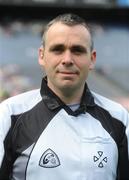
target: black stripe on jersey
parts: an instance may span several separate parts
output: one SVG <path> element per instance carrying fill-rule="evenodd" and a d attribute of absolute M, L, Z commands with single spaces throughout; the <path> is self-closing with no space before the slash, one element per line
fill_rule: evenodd
<path fill-rule="evenodd" d="M 5 148 L 6 150 L 3 162 L 0 170 L 0 180 L 8 180 L 9 178 L 9 174 L 11 173 L 13 164 L 16 159 L 21 155 L 21 153 L 34 143 L 36 142 L 41 133 L 46 127 L 50 121 L 60 109 L 58 107 L 56 110 L 50 111 L 44 103 L 45 102 L 41 101 L 34 107 L 30 110 L 24 113 L 17 119 L 18 116 L 17 117 L 13 116 L 12 116 L 14 120 L 16 117 L 17 121 L 16 120 L 14 124 L 15 124 L 10 130 L 6 138 Z"/>
<path fill-rule="evenodd" d="M 103 127 L 110 135 L 115 141 L 117 145 L 118 149 L 118 154 L 119 152 L 118 158 L 119 156 L 118 163 L 118 180 L 129 180 L 129 166 L 128 151 L 128 147 L 127 138 L 125 130 L 126 128 L 122 122 L 115 118 L 111 116 L 111 115 L 108 111 L 97 105 L 93 108 L 88 108 L 87 111 L 90 115 L 92 115 L 95 119 L 99 120 Z"/>
<path fill-rule="evenodd" d="M 4 141 L 4 145 L 5 149 L 7 149 L 7 151 L 5 151 L 5 153 L 2 164 L 0 170 L 0 180 L 7 180 L 9 179 L 8 175 L 10 171 L 11 166 L 9 162 L 8 164 L 7 158 L 8 160 L 8 152 L 12 153 L 11 152 L 10 145 L 11 138 L 11 134 L 14 127 L 16 123 L 16 122 L 21 115 L 22 114 L 17 114 L 19 115 L 12 115 L 11 118 L 11 127 L 8 133 L 7 134 L 7 135 Z"/>

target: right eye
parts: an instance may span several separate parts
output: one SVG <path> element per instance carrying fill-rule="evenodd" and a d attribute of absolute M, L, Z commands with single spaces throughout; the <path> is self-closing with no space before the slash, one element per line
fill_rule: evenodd
<path fill-rule="evenodd" d="M 55 53 L 56 54 L 62 54 L 60 53 L 64 52 L 64 47 L 61 45 L 56 45 L 58 46 L 54 46 L 50 48 L 50 51 Z"/>
<path fill-rule="evenodd" d="M 61 54 L 63 51 L 63 50 L 58 48 L 57 50 L 57 48 L 52 51 L 57 54 Z"/>

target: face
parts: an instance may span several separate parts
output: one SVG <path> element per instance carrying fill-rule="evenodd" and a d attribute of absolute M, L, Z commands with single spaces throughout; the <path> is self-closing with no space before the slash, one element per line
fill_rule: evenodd
<path fill-rule="evenodd" d="M 56 94 L 68 92 L 66 93 L 73 93 L 77 91 L 82 90 L 84 87 L 85 82 L 87 78 L 89 70 L 92 70 L 94 67 L 96 56 L 96 52 L 93 50 L 91 53 L 90 44 L 90 35 L 86 28 L 82 25 L 68 26 L 59 22 L 54 24 L 49 28 L 49 29 L 46 34 L 45 41 L 45 47 L 39 49 L 39 63 L 44 69 L 46 73 L 48 81 L 48 85 Z"/>

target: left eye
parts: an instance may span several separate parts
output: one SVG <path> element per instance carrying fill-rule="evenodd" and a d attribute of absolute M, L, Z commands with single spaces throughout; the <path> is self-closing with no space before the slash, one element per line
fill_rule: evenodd
<path fill-rule="evenodd" d="M 56 53 L 59 54 L 63 52 L 63 50 L 61 49 L 56 49 L 52 51 Z"/>
<path fill-rule="evenodd" d="M 86 50 L 82 48 L 75 47 L 71 49 L 71 52 L 78 55 L 85 53 L 86 53 Z"/>

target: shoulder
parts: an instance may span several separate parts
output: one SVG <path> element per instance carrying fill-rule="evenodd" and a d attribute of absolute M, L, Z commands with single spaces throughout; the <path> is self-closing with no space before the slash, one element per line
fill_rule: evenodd
<path fill-rule="evenodd" d="M 112 107 L 115 111 L 116 109 L 117 108 L 121 108 L 119 109 L 123 108 L 122 105 L 112 100 L 101 95 L 94 92 L 92 92 L 92 94 L 94 97 L 95 103 L 100 106 L 104 107 L 109 110 L 112 110 Z"/>
<path fill-rule="evenodd" d="M 0 127 L 4 129 L 6 131 L 11 125 L 11 117 L 14 115 L 18 115 L 23 113 L 29 110 L 35 106 L 40 100 L 41 102 L 40 90 L 38 89 L 30 91 L 14 96 L 9 98 L 5 100 L 1 103 L 0 104 Z"/>
<path fill-rule="evenodd" d="M 129 123 L 129 114 L 125 108 L 120 104 L 112 100 L 110 100 L 110 99 L 100 95 L 94 92 L 92 92 L 94 99 L 96 104 L 101 107 L 108 111 L 113 117 L 121 121 L 126 125 L 126 123 Z"/>
<path fill-rule="evenodd" d="M 40 91 L 39 89 L 35 89 L 37 90 L 32 90 L 18 95 L 11 97 L 3 101 L 0 105 L 0 109 L 6 109 L 4 108 L 8 109 L 9 112 L 13 114 L 18 114 L 27 110 L 32 107 L 41 100 Z M 1 113 L 1 110 L 0 111 Z"/>

